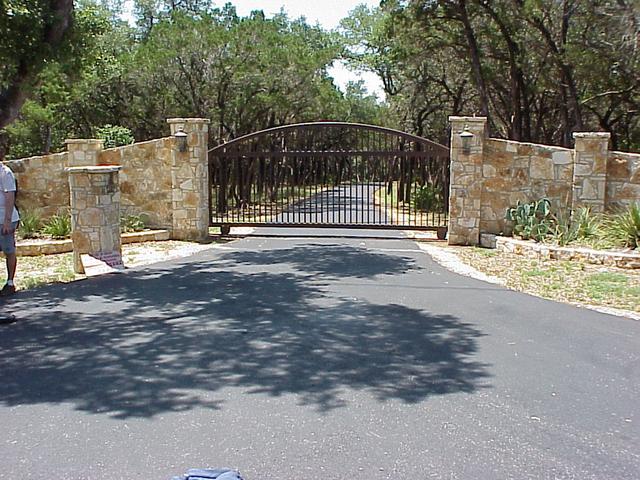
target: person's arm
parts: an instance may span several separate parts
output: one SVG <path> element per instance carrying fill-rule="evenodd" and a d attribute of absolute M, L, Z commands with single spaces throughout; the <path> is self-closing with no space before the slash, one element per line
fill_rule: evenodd
<path fill-rule="evenodd" d="M 1 192 L 5 197 L 5 213 L 2 225 L 2 234 L 7 234 L 11 231 L 11 227 L 12 223 L 11 221 L 15 204 L 15 191 Z"/>

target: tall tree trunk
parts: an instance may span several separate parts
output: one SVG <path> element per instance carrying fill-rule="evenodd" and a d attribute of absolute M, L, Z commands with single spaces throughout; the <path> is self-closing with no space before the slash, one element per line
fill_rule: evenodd
<path fill-rule="evenodd" d="M 473 78 L 480 97 L 481 114 L 484 116 L 489 116 L 489 99 L 485 80 L 482 71 L 479 48 L 474 30 L 468 15 L 466 0 L 459 0 L 457 7 L 458 11 L 458 18 L 463 25 L 471 62 Z"/>
<path fill-rule="evenodd" d="M 9 81 L 8 85 L 0 90 L 0 128 L 3 128 L 16 119 L 28 95 L 28 89 L 35 80 L 43 65 L 43 60 L 34 62 L 30 59 L 21 59 L 18 63 L 16 73 Z M 70 28 L 72 24 L 73 8 L 73 0 L 49 0 L 50 15 L 45 25 L 41 48 L 55 51 L 63 41 L 65 34 Z"/>

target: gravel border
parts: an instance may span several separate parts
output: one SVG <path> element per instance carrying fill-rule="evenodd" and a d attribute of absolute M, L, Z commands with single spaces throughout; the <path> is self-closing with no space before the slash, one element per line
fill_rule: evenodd
<path fill-rule="evenodd" d="M 505 282 L 500 278 L 488 275 L 464 263 L 455 253 L 450 251 L 445 247 L 440 246 L 433 244 L 436 242 L 428 243 L 416 241 L 418 247 L 427 253 L 438 263 L 452 272 L 490 283 L 505 286 Z M 640 321 L 640 314 L 630 311 L 608 307 L 598 306 L 574 302 L 566 302 L 572 305 L 582 308 L 593 310 L 598 312 Z M 521 292 L 534 296 L 536 295 L 526 292 Z M 552 302 L 557 300 L 548 299 Z"/>

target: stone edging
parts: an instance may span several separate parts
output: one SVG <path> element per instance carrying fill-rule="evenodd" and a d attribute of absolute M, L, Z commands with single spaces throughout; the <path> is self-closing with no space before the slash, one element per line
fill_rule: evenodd
<path fill-rule="evenodd" d="M 584 248 L 563 247 L 520 240 L 509 237 L 505 237 L 488 234 L 481 234 L 481 246 L 496 249 L 503 252 L 512 253 L 532 258 L 574 261 L 586 262 L 592 264 L 610 266 L 627 269 L 640 269 L 640 254 L 623 252 L 597 250 Z"/>
<path fill-rule="evenodd" d="M 66 240 L 50 240 L 46 241 L 36 240 L 31 240 L 21 241 L 17 243 L 17 256 L 35 256 L 68 253 L 73 251 L 72 241 L 68 239 Z M 125 233 L 121 235 L 122 244 L 138 243 L 152 241 L 163 241 L 171 239 L 169 230 L 150 230 L 141 232 Z"/>

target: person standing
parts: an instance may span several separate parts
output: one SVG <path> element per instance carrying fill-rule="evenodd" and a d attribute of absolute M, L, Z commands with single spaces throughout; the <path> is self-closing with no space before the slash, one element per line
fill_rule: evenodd
<path fill-rule="evenodd" d="M 1 224 L 0 231 L 0 249 L 4 254 L 6 258 L 7 278 L 7 282 L 0 291 L 0 296 L 8 296 L 13 294 L 16 290 L 14 280 L 17 264 L 15 234 L 19 219 L 19 214 L 15 206 L 16 192 L 16 182 L 14 174 L 9 167 L 0 162 L 0 220 Z"/>

